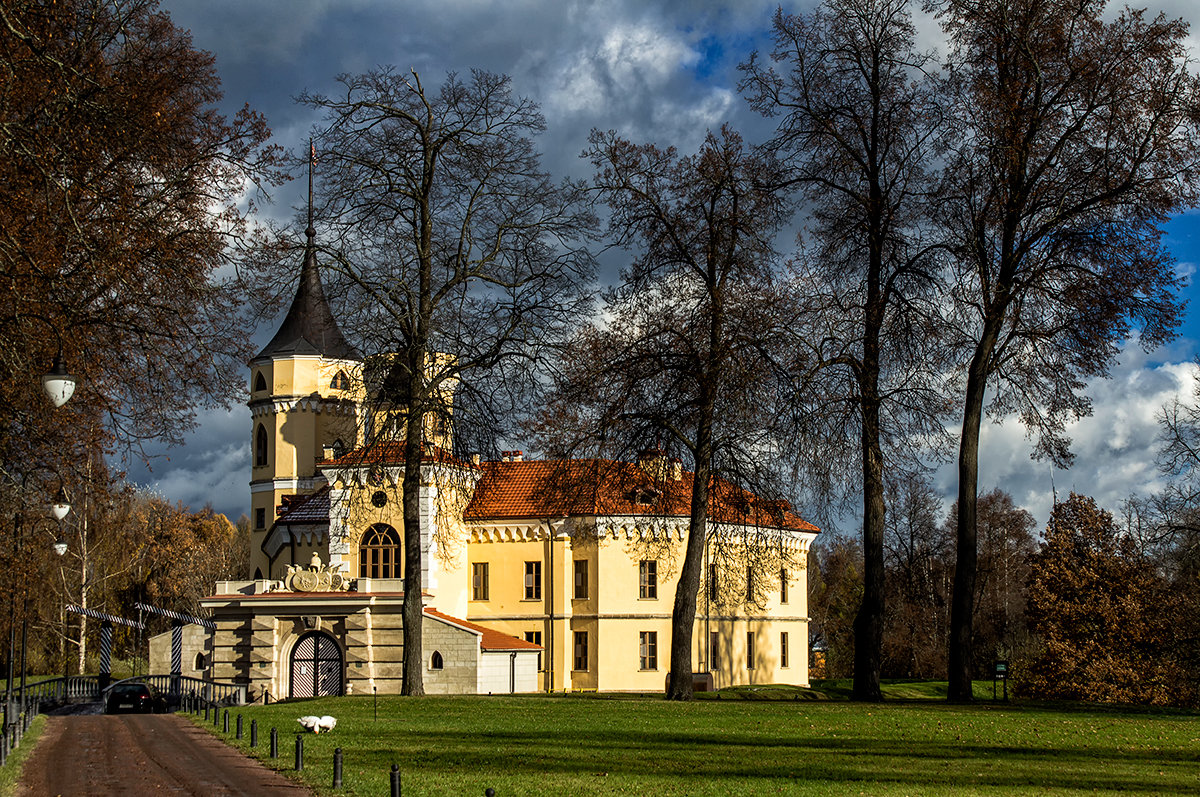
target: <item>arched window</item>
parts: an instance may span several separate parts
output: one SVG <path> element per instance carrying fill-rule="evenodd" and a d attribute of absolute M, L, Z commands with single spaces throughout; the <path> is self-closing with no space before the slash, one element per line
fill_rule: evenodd
<path fill-rule="evenodd" d="M 402 577 L 401 562 L 401 548 L 399 535 L 395 529 L 385 524 L 375 524 L 365 532 L 360 543 L 359 556 L 361 578 L 398 578 Z"/>
<path fill-rule="evenodd" d="M 254 391 L 263 391 L 267 390 L 267 386 L 265 378 L 262 372 L 260 370 L 256 375 L 254 385 Z"/>
<path fill-rule="evenodd" d="M 433 670 L 443 670 L 443 658 L 439 651 L 434 651 L 431 657 L 430 664 L 430 668 Z"/>
<path fill-rule="evenodd" d="M 255 466 L 261 467 L 268 464 L 268 439 L 267 432 L 263 424 L 259 424 L 256 432 L 255 441 Z"/>
<path fill-rule="evenodd" d="M 256 568 L 254 576 L 254 580 L 262 580 L 263 576 L 261 568 Z"/>
<path fill-rule="evenodd" d="M 331 388 L 338 390 L 348 390 L 350 386 L 349 380 L 344 371 L 338 371 L 331 380 Z"/>
<path fill-rule="evenodd" d="M 194 665 L 194 670 L 199 671 L 203 671 L 206 667 L 206 661 L 204 653 L 197 653 Z"/>
<path fill-rule="evenodd" d="M 331 445 L 333 459 L 341 458 L 345 453 L 345 445 L 339 437 Z"/>

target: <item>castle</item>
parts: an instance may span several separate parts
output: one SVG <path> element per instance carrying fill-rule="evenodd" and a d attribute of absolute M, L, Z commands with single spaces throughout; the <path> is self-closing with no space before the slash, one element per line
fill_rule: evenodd
<path fill-rule="evenodd" d="M 455 456 L 451 428 L 428 428 L 421 491 L 425 690 L 430 693 L 503 693 L 541 691 L 660 691 L 664 686 L 669 662 L 671 613 L 687 529 L 692 475 L 659 451 L 645 451 L 635 463 L 602 460 L 528 461 L 518 452 L 506 452 L 498 462 Z M 297 293 L 276 335 L 250 363 L 252 579 L 220 582 L 204 602 L 217 628 L 209 637 L 190 632 L 186 664 L 219 680 L 247 684 L 253 694 L 285 697 L 399 692 L 402 683 L 403 515 L 401 509 L 402 445 L 377 432 L 389 419 L 372 414 L 363 358 L 344 337 L 324 296 L 310 224 Z M 818 530 L 781 502 L 769 502 L 722 483 L 710 514 L 704 588 L 698 598 L 693 661 L 714 687 L 755 683 L 808 684 L 807 551 Z"/>

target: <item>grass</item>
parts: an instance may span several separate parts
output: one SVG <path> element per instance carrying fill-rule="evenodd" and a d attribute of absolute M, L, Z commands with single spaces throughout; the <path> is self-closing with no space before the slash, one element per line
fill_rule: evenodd
<path fill-rule="evenodd" d="M 234 740 L 234 711 L 227 741 L 316 789 L 318 794 L 375 795 L 388 793 L 388 773 L 393 762 L 400 766 L 406 796 L 479 795 L 489 786 L 499 795 L 839 795 L 1086 794 L 1105 792 L 1176 795 L 1200 793 L 1200 713 L 1093 706 L 985 703 L 956 707 L 932 699 L 945 685 L 927 682 L 888 684 L 896 702 L 866 705 L 813 697 L 842 689 L 840 682 L 825 682 L 810 690 L 776 687 L 732 691 L 681 705 L 650 696 L 380 697 L 376 722 L 371 697 L 328 698 L 242 708 L 246 738 Z M 335 715 L 339 725 L 331 734 L 305 734 L 305 772 L 292 773 L 299 715 Z M 344 750 L 344 789 L 331 791 L 333 748 Z M 280 729 L 280 758 L 267 759 L 270 727 Z M 259 747 L 252 751 L 248 745 L 250 719 L 258 719 Z"/>
<path fill-rule="evenodd" d="M 24 764 L 31 755 L 44 728 L 46 720 L 45 716 L 39 714 L 31 723 L 29 728 L 25 733 L 18 748 L 10 754 L 4 766 L 0 768 L 0 797 L 10 797 L 15 793 Z"/>

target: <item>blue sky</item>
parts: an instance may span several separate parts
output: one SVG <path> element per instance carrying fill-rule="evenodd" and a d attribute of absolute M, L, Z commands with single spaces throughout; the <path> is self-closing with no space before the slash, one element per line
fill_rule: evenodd
<path fill-rule="evenodd" d="M 774 3 L 622 0 L 512 0 L 502 3 L 477 0 L 166 0 L 161 4 L 179 26 L 191 30 L 196 46 L 214 53 L 225 91 L 224 110 L 231 113 L 246 103 L 266 115 L 278 143 L 300 152 L 317 118 L 293 99 L 303 91 L 334 92 L 336 74 L 362 72 L 382 63 L 418 70 L 427 81 L 439 81 L 445 73 L 478 67 L 511 74 L 517 91 L 540 102 L 549 128 L 539 142 L 547 167 L 558 176 L 587 177 L 587 165 L 578 158 L 591 128 L 615 129 L 630 138 L 695 150 L 706 132 L 729 120 L 750 142 L 766 137 L 771 127 L 736 94 L 737 66 L 755 46 L 766 49 Z M 1128 346 L 1110 378 L 1090 386 L 1096 413 L 1072 428 L 1077 462 L 1070 471 L 1051 473 L 1047 465 L 1031 461 L 1023 429 L 1013 420 L 984 429 L 980 486 L 1005 488 L 1044 525 L 1050 507 L 1050 476 L 1059 492 L 1077 488 L 1113 510 L 1132 491 L 1154 490 L 1161 482 L 1154 466 L 1156 410 L 1178 393 L 1190 398 L 1195 380 L 1190 365 L 1200 342 L 1200 301 L 1192 299 L 1179 341 L 1149 354 Z M 150 470 L 134 466 L 130 477 L 196 509 L 207 503 L 234 519 L 249 508 L 250 416 L 240 397 L 232 397 L 233 409 L 201 412 L 201 428 L 182 447 L 157 451 Z M 1187 276 L 1200 264 L 1200 213 L 1177 217 L 1168 228 L 1167 243 Z M 301 180 L 280 188 L 264 214 L 287 220 L 303 200 Z M 1149 9 L 1200 22 L 1195 0 L 1158 0 Z M 948 497 L 956 491 L 953 469 L 947 464 L 933 473 L 939 489 Z M 920 18 L 917 25 L 925 47 L 938 45 L 934 21 Z M 255 336 L 261 344 L 274 332 L 274 324 L 265 324 Z M 784 5 L 790 11 L 811 8 L 811 1 Z M 1200 37 L 1191 37 L 1193 56 L 1200 59 Z"/>

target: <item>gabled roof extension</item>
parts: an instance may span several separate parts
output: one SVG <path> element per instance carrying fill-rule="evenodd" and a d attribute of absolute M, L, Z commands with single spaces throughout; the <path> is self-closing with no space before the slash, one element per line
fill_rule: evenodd
<path fill-rule="evenodd" d="M 485 650 L 508 651 L 529 650 L 542 650 L 543 646 L 507 635 L 490 628 L 444 614 L 431 607 L 424 607 L 424 613 L 429 616 L 473 632 L 480 636 L 480 649 Z"/>

